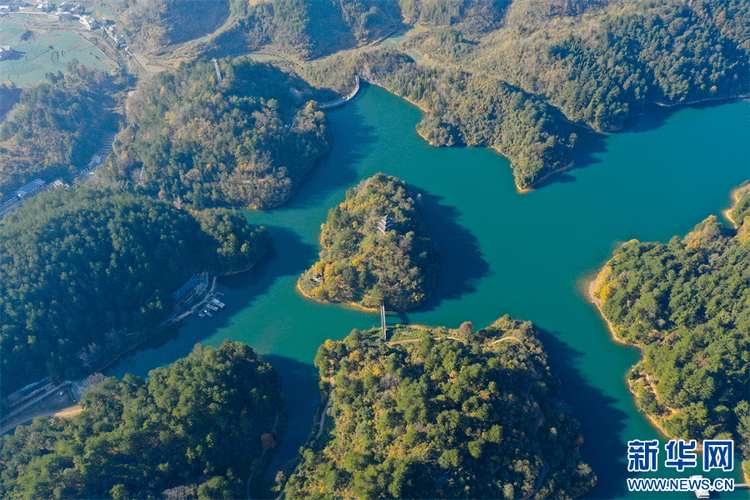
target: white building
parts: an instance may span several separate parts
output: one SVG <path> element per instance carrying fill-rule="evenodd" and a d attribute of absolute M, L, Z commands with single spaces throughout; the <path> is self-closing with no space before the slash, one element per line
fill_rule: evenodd
<path fill-rule="evenodd" d="M 93 30 L 99 27 L 99 22 L 89 16 L 82 16 L 79 18 L 79 22 L 85 26 L 88 30 Z"/>
<path fill-rule="evenodd" d="M 14 51 L 13 50 L 10 46 L 0 46 L 0 61 L 1 61 L 10 57 Z"/>

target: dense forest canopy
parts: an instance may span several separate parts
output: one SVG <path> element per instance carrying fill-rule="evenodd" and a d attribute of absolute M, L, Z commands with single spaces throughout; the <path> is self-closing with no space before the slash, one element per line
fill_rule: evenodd
<path fill-rule="evenodd" d="M 423 224 L 415 196 L 404 182 L 397 178 L 379 173 L 347 191 L 345 202 L 329 211 L 327 222 L 321 226 L 321 259 L 300 277 L 298 283 L 303 292 L 315 299 L 340 302 L 352 302 L 368 307 L 379 307 L 382 302 L 389 309 L 405 310 L 417 307 L 425 301 L 435 288 L 439 259 L 432 242 Z M 384 231 L 378 228 L 382 223 Z"/>
<path fill-rule="evenodd" d="M 321 438 L 303 451 L 303 463 L 287 484 L 287 498 L 497 498 L 513 499 L 522 497 L 571 499 L 581 495 L 594 485 L 596 477 L 579 455 L 580 438 L 577 421 L 570 415 L 559 395 L 559 382 L 548 370 L 546 355 L 532 325 L 506 317 L 475 333 L 470 322 L 455 330 L 404 327 L 396 330 L 391 342 L 377 341 L 378 333 L 353 331 L 343 342 L 327 341 L 319 350 L 315 361 L 326 389 L 330 389 L 330 418 L 334 419 Z"/>
<path fill-rule="evenodd" d="M 569 120 L 585 124 L 597 130 L 612 131 L 621 129 L 626 119 L 642 112 L 647 101 L 673 105 L 709 99 L 719 99 L 749 94 L 750 6 L 746 1 L 705 0 L 689 2 L 678 0 L 644 0 L 636 2 L 622 0 L 573 2 L 566 0 L 516 0 L 507 8 L 503 21 L 495 24 L 495 29 L 477 32 L 473 22 L 460 16 L 451 23 L 451 30 L 460 35 L 446 38 L 444 26 L 414 35 L 408 45 L 430 57 L 433 63 L 455 65 L 469 72 L 491 75 L 541 98 L 561 110 Z"/>
<path fill-rule="evenodd" d="M 408 34 L 405 48 L 417 50 L 422 56 L 419 63 L 389 51 L 341 53 L 311 65 L 305 75 L 315 84 L 343 91 L 354 73 L 418 104 L 426 112 L 418 131 L 433 145 L 463 144 L 493 147 L 511 160 L 518 188 L 530 188 L 546 175 L 570 165 L 575 138 L 567 121 L 604 131 L 619 131 L 629 119 L 643 112 L 647 102 L 671 105 L 746 95 L 750 92 L 750 8 L 747 2 L 708 0 L 687 3 L 677 0 L 616 1 L 518 0 L 511 2 L 496 0 L 403 0 L 399 3 L 403 22 L 417 26 Z"/>
<path fill-rule="evenodd" d="M 196 208 L 207 206 L 229 206 L 247 208 L 267 208 L 278 205 L 291 197 L 304 174 L 313 166 L 316 159 L 329 149 L 325 116 L 307 103 L 314 95 L 312 89 L 299 78 L 268 65 L 242 58 L 220 63 L 221 82 L 217 82 L 217 72 L 213 61 L 204 60 L 182 65 L 174 73 L 164 72 L 140 82 L 137 90 L 128 100 L 128 127 L 118 134 L 114 153 L 106 165 L 96 171 L 104 183 L 124 186 L 157 198 L 187 203 Z"/>
<path fill-rule="evenodd" d="M 601 310 L 621 338 L 643 348 L 643 359 L 630 374 L 630 383 L 639 408 L 656 419 L 669 434 L 687 439 L 735 439 L 745 458 L 750 459 L 750 293 L 750 219 L 746 214 L 750 193 L 746 187 L 731 215 L 740 223 L 736 230 L 726 228 L 712 215 L 683 238 L 673 237 L 668 244 L 631 241 L 620 247 L 600 273 L 593 290 L 594 296 L 603 302 Z"/>
<path fill-rule="evenodd" d="M 88 163 L 99 146 L 104 130 L 117 130 L 117 116 L 112 108 L 117 104 L 117 93 L 124 89 L 124 80 L 74 63 L 69 64 L 67 73 L 47 74 L 48 81 L 39 83 L 22 91 L 20 100 L 0 125 L 0 199 L 38 177 L 49 183 L 57 177 L 67 177 Z"/>
<path fill-rule="evenodd" d="M 243 267 L 258 260 L 271 243 L 265 230 L 252 230 L 241 214 L 215 210 L 194 216 L 169 204 L 139 196 L 82 188 L 70 188 L 41 194 L 26 202 L 24 208 L 5 216 L 0 228 L 0 294 L 3 298 L 0 338 L 3 395 L 47 375 L 57 378 L 73 377 L 94 369 L 125 344 L 124 328 L 134 333 L 156 325 L 167 317 L 175 301 L 171 296 L 194 272 L 211 269 L 221 272 Z"/>
<path fill-rule="evenodd" d="M 528 188 L 545 176 L 570 164 L 576 136 L 570 127 L 559 120 L 554 109 L 532 95 L 489 76 L 470 74 L 460 70 L 430 68 L 417 64 L 409 56 L 394 50 L 380 50 L 340 54 L 310 66 L 307 72 L 308 78 L 317 85 L 326 86 L 350 85 L 355 74 L 419 105 L 426 112 L 417 127 L 422 137 L 437 146 L 462 144 L 495 148 L 510 160 L 516 184 L 520 189 Z"/>
<path fill-rule="evenodd" d="M 249 346 L 226 340 L 219 349 L 198 345 L 188 357 L 151 371 L 148 381 L 128 374 L 121 380 L 110 378 L 82 396 L 83 412 L 71 419 L 38 417 L 31 425 L 17 427 L 14 434 L 0 437 L 0 497 L 7 499 L 50 498 L 107 498 L 120 499 L 143 498 L 190 499 L 244 498 L 246 492 L 245 483 L 253 468 L 257 468 L 263 448 L 273 444 L 275 434 L 281 431 L 284 419 L 278 372 L 269 364 L 258 358 Z"/>
<path fill-rule="evenodd" d="M 354 73 L 416 103 L 426 112 L 418 131 L 433 145 L 467 144 L 495 148 L 511 161 L 517 186 L 525 190 L 550 174 L 570 165 L 576 137 L 568 122 L 603 131 L 619 131 L 629 119 L 643 112 L 648 102 L 671 105 L 748 95 L 750 88 L 750 7 L 744 0 L 639 0 L 635 2 L 624 0 L 278 0 L 254 2 L 232 0 L 228 22 L 207 41 L 196 46 L 197 53 L 220 55 L 266 50 L 304 60 L 332 55 L 305 68 L 305 77 L 316 85 L 342 91 L 350 84 Z M 416 27 L 408 33 L 404 49 L 420 53 L 418 64 L 401 54 L 386 51 L 335 53 L 374 42 L 401 27 Z"/>

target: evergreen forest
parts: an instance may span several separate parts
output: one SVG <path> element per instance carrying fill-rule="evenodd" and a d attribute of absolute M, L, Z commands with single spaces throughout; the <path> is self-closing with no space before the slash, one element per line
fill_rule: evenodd
<path fill-rule="evenodd" d="M 387 343 L 379 340 L 379 331 L 362 332 L 355 330 L 342 342 L 327 341 L 319 350 L 315 360 L 329 401 L 324 433 L 305 448 L 298 472 L 290 477 L 286 487 L 289 499 L 358 498 L 576 498 L 592 487 L 597 479 L 578 452 L 582 440 L 576 422 L 559 396 L 559 381 L 549 372 L 543 348 L 531 323 L 514 320 L 507 316 L 476 332 L 468 321 L 457 329 L 414 327 L 396 327 Z"/>
<path fill-rule="evenodd" d="M 29 383 L 49 375 L 56 380 L 75 377 L 96 370 L 115 356 L 129 343 L 133 334 L 145 332 L 168 318 L 175 301 L 171 295 L 194 273 L 206 270 L 229 272 L 258 261 L 272 243 L 265 229 L 252 229 L 241 214 L 217 209 L 195 215 L 166 203 L 139 196 L 89 188 L 72 188 L 43 193 L 24 203 L 24 208 L 6 216 L 0 226 L 0 294 L 2 301 L 0 336 L 2 392 L 4 396 Z"/>
<path fill-rule="evenodd" d="M 108 378 L 85 393 L 80 403 L 82 411 L 71 419 L 38 417 L 29 425 L 18 426 L 13 434 L 0 437 L 0 496 L 5 499 L 60 498 L 114 499 L 161 498 L 170 500 L 234 498 L 245 498 L 247 477 L 255 470 L 261 471 L 267 462 L 260 459 L 275 446 L 285 418 L 278 373 L 272 366 L 258 357 L 247 345 L 226 340 L 218 349 L 197 345 L 188 357 L 151 371 L 148 380 L 127 374 L 122 380 Z"/>
<path fill-rule="evenodd" d="M 631 241 L 620 247 L 599 274 L 592 291 L 618 338 L 641 348 L 644 359 L 629 373 L 629 384 L 640 410 L 653 418 L 670 435 L 686 439 L 734 439 L 745 460 L 750 459 L 750 409 L 748 388 L 750 384 L 750 240 L 750 190 L 746 185 L 740 192 L 737 203 L 729 214 L 737 223 L 736 228 L 727 228 L 714 216 L 707 218 L 684 237 L 674 236 L 668 243 Z"/>
<path fill-rule="evenodd" d="M 321 259 L 299 278 L 298 284 L 303 293 L 317 300 L 355 303 L 369 308 L 379 307 L 382 302 L 390 310 L 405 310 L 414 308 L 425 302 L 435 288 L 439 263 L 439 257 L 423 224 L 416 196 L 404 182 L 397 178 L 379 173 L 347 191 L 346 200 L 329 211 L 327 222 L 321 226 Z"/>

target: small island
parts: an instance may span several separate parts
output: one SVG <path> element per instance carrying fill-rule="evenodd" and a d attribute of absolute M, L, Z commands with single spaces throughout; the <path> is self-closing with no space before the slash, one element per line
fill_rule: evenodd
<path fill-rule="evenodd" d="M 747 183 L 733 193 L 734 205 L 726 214 L 735 227 L 727 228 L 714 216 L 708 217 L 683 238 L 675 236 L 666 244 L 631 240 L 619 248 L 590 285 L 590 295 L 609 325 L 615 339 L 639 347 L 644 358 L 628 374 L 628 383 L 638 408 L 667 435 L 684 439 L 733 439 L 744 458 L 743 466 L 746 477 L 750 471 L 750 419 L 748 355 L 750 348 L 750 284 L 747 277 L 750 272 L 750 211 L 750 190 Z"/>
<path fill-rule="evenodd" d="M 322 227 L 320 241 L 323 248 L 318 261 L 298 279 L 298 288 L 308 297 L 323 301 L 352 303 L 367 308 L 377 308 L 382 304 L 390 310 L 407 310 L 417 307 L 427 300 L 435 287 L 439 263 L 438 255 L 424 226 L 418 206 L 406 184 L 398 178 L 379 173 L 346 192 L 346 201 L 329 211 L 327 222 Z"/>
<path fill-rule="evenodd" d="M 578 453 L 582 440 L 577 423 L 560 397 L 560 383 L 549 371 L 544 350 L 531 323 L 514 320 L 507 315 L 477 333 L 469 321 L 456 329 L 397 326 L 392 341 L 381 343 L 378 329 L 367 332 L 353 331 L 343 342 L 325 341 L 315 359 L 328 400 L 318 432 L 302 452 L 302 462 L 285 487 L 288 499 L 317 498 L 577 498 L 595 485 L 596 476 Z"/>
<path fill-rule="evenodd" d="M 0 437 L 0 497 L 7 499 L 36 498 L 103 498 L 122 499 L 145 498 L 182 499 L 211 498 L 246 498 L 248 477 L 261 473 L 269 458 L 285 420 L 278 373 L 271 365 L 261 359 L 247 345 L 227 340 L 217 349 L 198 344 L 188 357 L 151 371 L 148 380 L 127 374 L 122 380 L 109 378 L 94 384 L 82 397 L 78 414 L 72 418 L 37 418 L 31 425 L 19 426 L 14 434 Z"/>

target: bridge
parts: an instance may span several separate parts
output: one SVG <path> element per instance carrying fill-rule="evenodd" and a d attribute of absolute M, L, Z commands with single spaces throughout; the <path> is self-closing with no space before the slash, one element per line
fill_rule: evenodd
<path fill-rule="evenodd" d="M 386 320 L 384 304 L 382 302 L 380 308 L 381 316 L 382 340 L 385 341 L 387 340 L 387 335 Z"/>
<path fill-rule="evenodd" d="M 328 109 L 336 107 L 344 104 L 356 96 L 360 88 L 360 80 L 358 75 L 355 75 L 355 88 L 350 93 L 343 97 L 335 100 L 317 104 L 319 109 Z"/>

